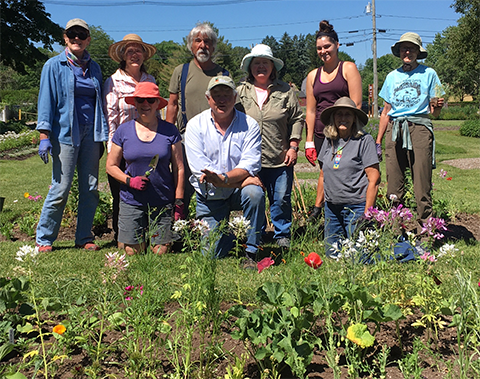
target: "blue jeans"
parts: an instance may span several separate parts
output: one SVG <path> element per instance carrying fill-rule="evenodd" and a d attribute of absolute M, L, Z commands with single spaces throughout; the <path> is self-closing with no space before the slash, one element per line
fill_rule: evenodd
<path fill-rule="evenodd" d="M 266 188 L 267 193 L 270 205 L 270 214 L 274 229 L 274 239 L 285 238 L 290 238 L 291 234 L 292 216 L 291 196 L 293 180 L 293 165 L 292 167 L 264 168 L 260 171 L 259 176 Z"/>
<path fill-rule="evenodd" d="M 358 204 L 348 205 L 350 204 L 334 204 L 327 202 L 325 204 L 325 223 L 324 234 L 325 252 L 327 257 L 336 258 L 337 253 L 332 246 L 337 242 L 338 249 L 342 248 L 338 244 L 341 239 L 350 238 L 353 236 L 356 226 L 356 221 L 364 214 L 365 208 L 365 202 Z"/>
<path fill-rule="evenodd" d="M 77 221 L 77 227 L 75 237 L 75 244 L 82 245 L 93 240 L 92 227 L 94 217 L 99 198 L 98 187 L 99 160 L 101 155 L 102 143 L 93 141 L 93 125 L 84 126 L 80 146 L 76 147 L 60 143 L 52 139 L 52 181 L 50 189 L 44 203 L 36 233 L 36 243 L 43 246 L 51 246 L 57 238 L 64 210 L 66 205 L 74 174 L 75 168 L 77 168 L 78 178 L 79 195 Z"/>
<path fill-rule="evenodd" d="M 249 185 L 241 189 L 236 189 L 232 195 L 227 199 L 223 200 L 208 200 L 197 192 L 197 200 L 196 215 L 198 219 L 203 219 L 208 223 L 210 230 L 214 230 L 223 219 L 228 221 L 231 211 L 239 210 L 243 210 L 244 217 L 250 221 L 250 228 L 247 235 L 246 251 L 251 254 L 256 254 L 260 243 L 262 227 L 265 219 L 265 198 L 263 189 L 255 185 Z M 234 236 L 224 234 L 220 238 L 215 247 L 215 257 L 220 258 L 227 256 L 229 252 L 233 247 Z"/>

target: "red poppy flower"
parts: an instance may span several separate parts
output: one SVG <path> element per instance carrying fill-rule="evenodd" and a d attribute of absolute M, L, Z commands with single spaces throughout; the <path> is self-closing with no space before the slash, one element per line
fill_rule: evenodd
<path fill-rule="evenodd" d="M 447 179 L 446 177 L 446 180 L 451 181 L 452 179 L 452 177 L 448 177 Z"/>
<path fill-rule="evenodd" d="M 270 257 L 266 257 L 257 263 L 258 273 L 260 273 L 265 269 L 273 265 L 274 265 L 275 261 Z"/>
<path fill-rule="evenodd" d="M 322 264 L 323 262 L 319 255 L 317 253 L 313 252 L 311 252 L 308 256 L 304 258 L 305 263 L 309 266 L 315 269 L 319 268 Z"/>

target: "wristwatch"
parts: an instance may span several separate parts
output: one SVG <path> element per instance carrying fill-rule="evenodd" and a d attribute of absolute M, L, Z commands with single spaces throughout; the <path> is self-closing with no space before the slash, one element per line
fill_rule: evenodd
<path fill-rule="evenodd" d="M 223 183 L 227 185 L 229 181 L 229 178 L 226 173 L 221 174 L 224 176 Z"/>
<path fill-rule="evenodd" d="M 299 149 L 298 146 L 294 146 L 292 145 L 288 148 L 295 151 L 296 152 L 298 152 Z"/>

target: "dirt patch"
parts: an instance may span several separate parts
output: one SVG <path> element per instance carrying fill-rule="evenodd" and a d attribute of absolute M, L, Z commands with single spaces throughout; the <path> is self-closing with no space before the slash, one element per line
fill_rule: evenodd
<path fill-rule="evenodd" d="M 480 158 L 466 158 L 464 159 L 446 160 L 441 162 L 441 163 L 450 165 L 457 168 L 464 169 L 480 169 Z"/>

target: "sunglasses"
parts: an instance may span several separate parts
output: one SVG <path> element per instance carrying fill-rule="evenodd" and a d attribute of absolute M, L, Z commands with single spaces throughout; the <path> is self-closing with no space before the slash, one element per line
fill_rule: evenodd
<path fill-rule="evenodd" d="M 135 100 L 139 103 L 141 104 L 142 103 L 146 100 L 149 104 L 154 104 L 157 99 L 155 98 L 142 98 L 136 97 Z"/>
<path fill-rule="evenodd" d="M 89 36 L 90 35 L 86 32 L 82 31 L 77 31 L 69 30 L 64 34 L 70 39 L 74 39 L 77 37 L 81 40 L 86 40 Z"/>

